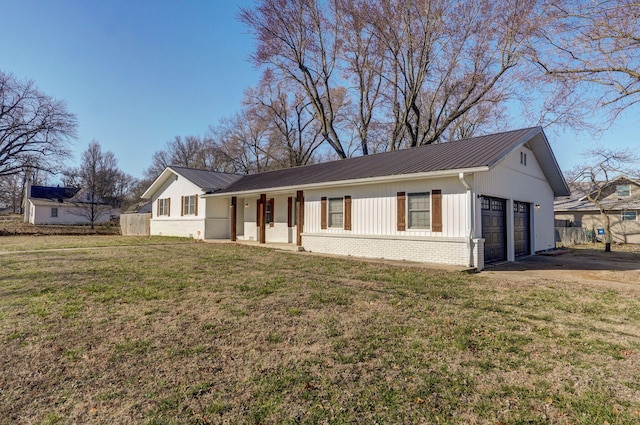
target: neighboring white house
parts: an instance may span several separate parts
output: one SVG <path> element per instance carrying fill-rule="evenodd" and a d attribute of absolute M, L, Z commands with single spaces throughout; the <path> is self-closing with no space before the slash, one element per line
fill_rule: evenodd
<path fill-rule="evenodd" d="M 574 183 L 570 185 L 572 195 L 568 198 L 560 198 L 555 201 L 555 210 L 556 226 L 561 227 L 576 227 L 592 231 L 598 239 L 603 239 L 605 235 L 598 235 L 598 229 L 603 232 L 605 227 L 605 218 L 596 205 L 588 200 L 588 193 L 601 204 L 609 217 L 611 230 L 611 235 L 613 242 L 622 243 L 640 243 L 640 180 L 632 179 L 626 176 L 620 176 L 612 180 L 608 184 L 600 183 L 601 193 L 597 193 L 596 188 L 587 183 Z"/>
<path fill-rule="evenodd" d="M 45 224 L 75 225 L 91 223 L 90 204 L 87 198 L 87 192 L 78 188 L 33 186 L 28 181 L 23 202 L 24 210 L 24 222 L 40 225 Z M 109 222 L 112 216 L 118 214 L 117 210 L 102 204 L 94 205 L 94 224 Z"/>
<path fill-rule="evenodd" d="M 462 265 L 483 269 L 486 263 L 506 261 L 554 247 L 554 196 L 567 196 L 569 191 L 542 128 L 535 127 L 457 141 L 269 172 L 240 176 L 168 167 L 142 196 L 153 201 L 151 234 L 186 236 L 203 239 L 253 240 L 262 243 L 284 243 L 296 245 L 308 251 L 356 256 Z M 198 184 L 190 173 L 196 173 L 201 180 Z M 207 174 L 215 181 L 205 182 Z"/>

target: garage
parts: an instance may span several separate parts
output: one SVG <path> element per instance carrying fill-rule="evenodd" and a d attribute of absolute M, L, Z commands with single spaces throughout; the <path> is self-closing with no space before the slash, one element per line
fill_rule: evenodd
<path fill-rule="evenodd" d="M 484 245 L 484 263 L 490 263 L 506 260 L 506 201 L 503 199 L 483 196 L 481 205 L 482 209 L 482 236 L 485 240 Z"/>
<path fill-rule="evenodd" d="M 514 213 L 514 243 L 515 257 L 520 257 L 530 255 L 531 238 L 530 225 L 530 204 L 518 201 L 514 201 L 513 209 Z"/>

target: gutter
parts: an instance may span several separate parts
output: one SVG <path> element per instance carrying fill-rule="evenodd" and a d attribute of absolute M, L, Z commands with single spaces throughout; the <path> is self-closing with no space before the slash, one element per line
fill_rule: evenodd
<path fill-rule="evenodd" d="M 475 217 L 475 204 L 472 189 L 470 184 L 465 180 L 464 173 L 460 172 L 458 175 L 459 180 L 464 187 L 467 191 L 469 202 L 469 227 L 468 232 L 467 243 L 469 254 L 468 267 L 474 267 L 473 254 L 473 235 L 475 227 L 474 219 Z M 479 265 L 475 265 L 476 268 Z"/>

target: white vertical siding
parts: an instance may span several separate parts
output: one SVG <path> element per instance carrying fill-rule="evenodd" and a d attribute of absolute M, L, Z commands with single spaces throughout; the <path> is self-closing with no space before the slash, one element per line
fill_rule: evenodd
<path fill-rule="evenodd" d="M 202 192 L 200 188 L 182 176 L 170 177 L 159 190 L 154 195 L 152 199 L 152 217 L 150 225 L 150 229 L 151 235 L 156 235 L 190 237 L 198 239 L 205 238 L 205 220 L 204 218 L 207 213 L 207 199 L 201 198 Z M 193 195 L 198 195 L 198 215 L 181 216 L 181 204 L 182 196 L 190 196 Z M 170 198 L 170 207 L 169 216 L 157 216 L 158 206 L 158 199 L 166 199 Z"/>
<path fill-rule="evenodd" d="M 491 171 L 477 174 L 474 189 L 478 194 L 493 196 L 510 200 L 530 203 L 533 220 L 532 231 L 532 236 L 534 243 L 533 251 L 538 251 L 553 248 L 555 244 L 554 232 L 553 191 L 546 179 L 532 151 L 523 146 L 509 155 L 497 166 Z M 526 166 L 520 163 L 520 152 L 527 153 L 527 162 Z M 513 244 L 513 235 L 508 233 L 508 243 Z M 512 209 L 508 209 L 508 214 L 513 214 Z M 476 228 L 480 229 L 479 221 Z M 514 249 L 511 245 L 509 252 Z M 539 204 L 539 208 L 534 207 Z"/>
<path fill-rule="evenodd" d="M 419 236 L 464 237 L 469 215 L 467 211 L 468 203 L 466 192 L 456 176 L 451 178 L 427 179 L 394 183 L 386 183 L 356 186 L 310 190 L 305 192 L 305 222 L 304 233 L 318 233 L 380 236 L 384 235 L 395 236 Z M 442 210 L 443 232 L 433 232 L 429 229 L 397 231 L 397 192 L 403 192 L 407 193 L 430 192 L 437 189 L 442 190 Z M 321 229 L 321 198 L 343 197 L 348 195 L 352 197 L 352 231 L 346 231 L 341 228 Z"/>

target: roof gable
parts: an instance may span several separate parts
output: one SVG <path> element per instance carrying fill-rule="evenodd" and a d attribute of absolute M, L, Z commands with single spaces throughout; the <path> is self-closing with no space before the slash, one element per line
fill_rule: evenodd
<path fill-rule="evenodd" d="M 153 195 L 167 180 L 173 176 L 180 176 L 186 179 L 198 187 L 205 193 L 211 193 L 225 188 L 242 177 L 241 175 L 226 173 L 192 169 L 184 167 L 168 166 L 161 174 L 150 186 L 143 194 L 141 198 L 146 199 L 150 199 Z"/>

